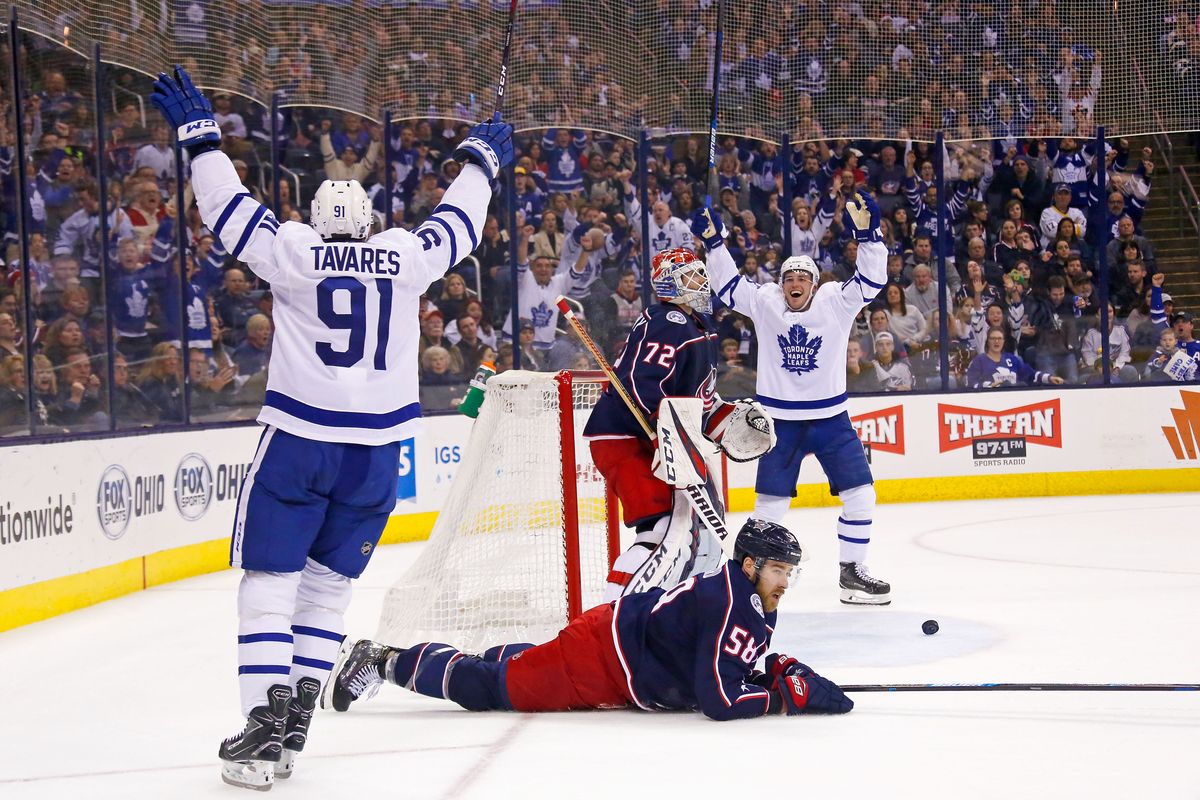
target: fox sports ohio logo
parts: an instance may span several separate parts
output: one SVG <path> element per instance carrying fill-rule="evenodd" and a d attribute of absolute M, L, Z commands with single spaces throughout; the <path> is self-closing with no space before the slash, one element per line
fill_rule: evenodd
<path fill-rule="evenodd" d="M 197 453 L 189 453 L 183 457 L 176 469 L 174 480 L 174 500 L 179 513 L 185 520 L 194 521 L 200 519 L 206 512 L 212 500 L 214 484 L 212 470 L 205 458 Z"/>
<path fill-rule="evenodd" d="M 125 532 L 133 515 L 132 484 L 126 471 L 119 465 L 111 465 L 106 468 L 101 477 L 97 495 L 97 513 L 104 535 L 111 540 L 118 540 Z"/>

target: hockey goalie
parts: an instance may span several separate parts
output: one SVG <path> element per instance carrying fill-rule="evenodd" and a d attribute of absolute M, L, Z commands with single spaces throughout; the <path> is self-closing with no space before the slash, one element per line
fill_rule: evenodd
<path fill-rule="evenodd" d="M 704 263 L 690 250 L 679 248 L 660 251 L 652 260 L 652 288 L 658 302 L 647 308 L 635 324 L 613 369 L 640 413 L 663 434 L 652 440 L 618 392 L 609 386 L 599 399 L 584 430 L 596 465 L 621 503 L 624 524 L 636 530 L 635 543 L 617 558 L 608 577 L 603 598 L 606 603 L 627 594 L 670 585 L 719 566 L 723 557 L 720 542 L 702 523 L 682 487 L 698 485 L 720 516 L 724 514 L 712 475 L 699 458 L 677 458 L 661 444 L 682 441 L 688 449 L 700 434 L 737 462 L 761 458 L 775 442 L 771 420 L 755 401 L 724 402 L 715 392 L 718 347 L 709 281 Z M 698 398 L 689 402 L 675 403 L 672 398 Z M 689 408 L 696 408 L 695 419 L 689 419 Z M 672 454 L 680 468 L 671 468 Z"/>

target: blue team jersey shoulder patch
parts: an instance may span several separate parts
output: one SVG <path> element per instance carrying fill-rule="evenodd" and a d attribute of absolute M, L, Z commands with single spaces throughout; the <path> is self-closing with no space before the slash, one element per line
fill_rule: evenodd
<path fill-rule="evenodd" d="M 765 618 L 765 615 L 761 599 L 758 594 L 753 594 L 750 598 L 751 605 L 757 613 Z"/>
<path fill-rule="evenodd" d="M 817 368 L 817 358 L 824 339 L 820 336 L 811 336 L 803 325 L 797 323 L 792 325 L 786 335 L 778 335 L 777 340 L 782 356 L 782 361 L 781 365 L 783 369 L 799 374 L 810 372 Z"/>
<path fill-rule="evenodd" d="M 667 313 L 666 318 L 669 321 L 679 324 L 686 324 L 687 320 L 686 316 L 681 311 L 672 310 Z"/>

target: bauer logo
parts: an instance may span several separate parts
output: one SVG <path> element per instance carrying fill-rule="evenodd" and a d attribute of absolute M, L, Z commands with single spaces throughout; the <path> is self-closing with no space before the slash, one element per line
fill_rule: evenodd
<path fill-rule="evenodd" d="M 1175 426 L 1162 426 L 1161 430 L 1175 458 L 1181 461 L 1186 460 L 1193 461 L 1200 458 L 1200 405 L 1200 393 L 1184 391 L 1180 390 L 1180 397 L 1183 408 L 1171 408 L 1170 412 Z"/>
<path fill-rule="evenodd" d="M 128 475 L 120 465 L 111 465 L 106 468 L 101 477 L 97 494 L 97 509 L 99 521 L 105 536 L 111 540 L 117 540 L 124 534 L 133 515 L 132 485 Z"/>
<path fill-rule="evenodd" d="M 904 406 L 899 405 L 853 416 L 850 420 L 867 452 L 872 453 L 877 451 L 903 455 L 905 451 Z"/>
<path fill-rule="evenodd" d="M 413 437 L 399 442 L 398 479 L 396 497 L 397 501 L 415 501 L 417 495 L 415 461 L 415 441 Z"/>
<path fill-rule="evenodd" d="M 183 457 L 176 469 L 174 480 L 174 499 L 177 510 L 184 519 L 194 521 L 204 516 L 212 500 L 214 488 L 213 473 L 209 463 L 198 453 L 189 453 Z"/>
<path fill-rule="evenodd" d="M 1027 453 L 1027 445 L 1034 444 L 1057 448 L 1062 448 L 1061 409 L 1060 399 L 1056 399 L 1015 408 L 997 411 L 967 407 L 938 404 L 939 432 L 939 451 L 943 453 L 970 446 L 975 467 L 1023 464 Z"/>

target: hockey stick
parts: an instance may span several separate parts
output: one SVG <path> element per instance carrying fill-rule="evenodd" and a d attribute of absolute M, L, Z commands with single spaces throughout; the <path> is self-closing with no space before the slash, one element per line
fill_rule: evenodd
<path fill-rule="evenodd" d="M 705 205 L 711 207 L 714 197 L 719 198 L 719 182 L 717 177 L 716 158 L 718 113 L 719 106 L 718 101 L 722 56 L 723 34 L 723 10 L 724 4 L 721 0 L 717 0 L 717 18 L 713 64 L 712 94 L 710 110 L 709 152 L 708 173 L 708 193 L 705 198 Z"/>
<path fill-rule="evenodd" d="M 650 440 L 655 441 L 657 436 L 643 413 L 633 400 L 602 352 L 577 318 L 563 296 L 558 296 L 557 306 L 581 341 L 597 363 Z M 720 514 L 697 485 L 681 487 L 703 524 L 723 543 L 730 535 Z"/>
<path fill-rule="evenodd" d="M 916 684 L 844 685 L 839 688 L 846 692 L 863 692 L 970 691 L 1200 691 L 1200 684 L 1088 684 L 1066 683 L 984 683 L 982 684 Z"/>
<path fill-rule="evenodd" d="M 516 14 L 517 0 L 510 0 L 501 64 L 497 87 L 495 109 L 493 119 L 494 123 L 501 121 L 506 87 L 509 61 Z"/>

